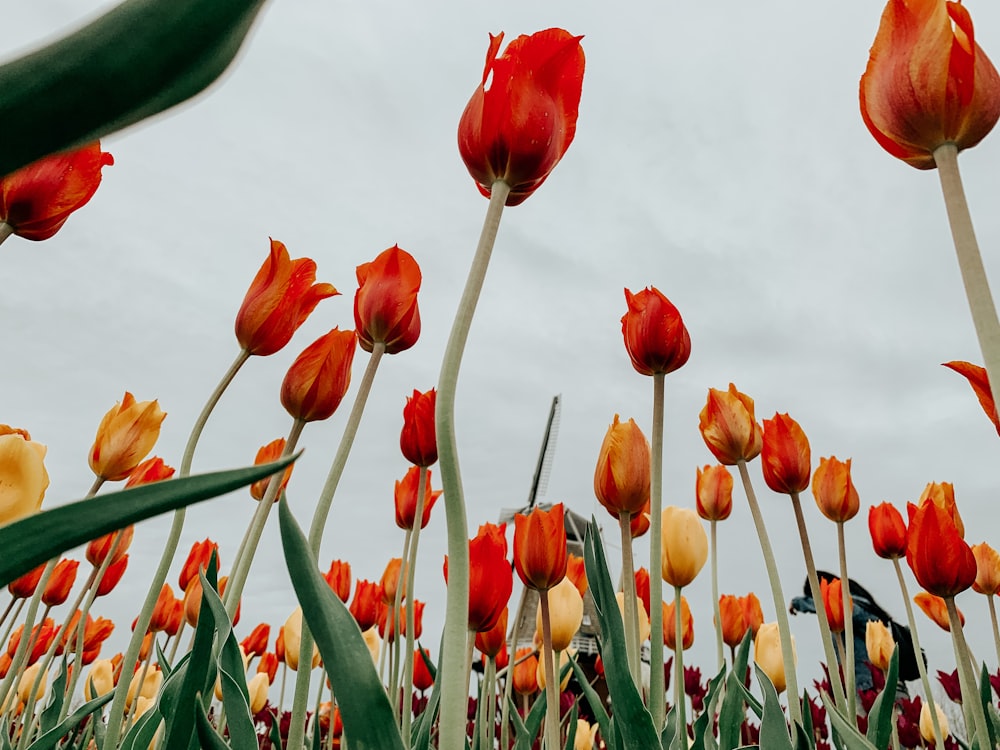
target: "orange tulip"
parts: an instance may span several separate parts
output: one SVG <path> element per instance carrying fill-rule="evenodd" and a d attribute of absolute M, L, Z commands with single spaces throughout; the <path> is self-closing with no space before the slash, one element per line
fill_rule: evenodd
<path fill-rule="evenodd" d="M 207 538 L 203 541 L 194 543 L 178 577 L 178 585 L 180 589 L 186 591 L 191 578 L 197 578 L 199 571 L 206 571 L 212 554 L 216 554 L 216 563 L 217 569 L 220 564 L 218 557 L 218 544 Z"/>
<path fill-rule="evenodd" d="M 673 650 L 676 642 L 676 611 L 675 604 L 672 600 L 670 603 L 663 602 L 663 640 L 666 647 Z M 686 597 L 680 597 L 681 617 L 682 650 L 686 650 L 692 647 L 694 641 L 693 618 Z"/>
<path fill-rule="evenodd" d="M 538 690 L 537 674 L 538 668 L 538 659 L 535 651 L 532 647 L 518 648 L 516 652 L 515 664 L 513 668 L 512 687 L 519 695 L 530 695 Z"/>
<path fill-rule="evenodd" d="M 649 571 L 643 567 L 639 567 L 634 573 L 636 597 L 642 602 L 647 613 L 651 611 L 650 576 Z"/>
<path fill-rule="evenodd" d="M 128 565 L 129 555 L 126 554 L 117 561 L 109 565 L 99 583 L 96 592 L 97 597 L 104 596 L 111 592 L 121 580 Z"/>
<path fill-rule="evenodd" d="M 824 578 L 820 580 L 821 598 L 828 620 L 831 632 L 843 632 L 845 628 L 845 612 L 843 604 L 843 589 L 841 579 L 837 578 L 829 581 Z"/>
<path fill-rule="evenodd" d="M 86 548 L 85 557 L 92 566 L 99 568 L 110 554 L 113 546 L 115 551 L 110 562 L 109 567 L 122 558 L 127 552 L 132 542 L 134 535 L 134 525 L 130 525 L 119 531 L 114 531 L 91 541 Z"/>
<path fill-rule="evenodd" d="M 742 605 L 744 610 L 744 619 L 754 638 L 764 622 L 764 618 L 760 602 L 757 596 L 752 592 L 740 599 Z"/>
<path fill-rule="evenodd" d="M 827 458 L 821 458 L 812 480 L 812 491 L 818 507 L 827 518 L 836 522 L 844 522 L 853 518 L 858 512 L 860 508 L 859 496 L 851 478 L 851 459 L 841 462 L 834 456 Z"/>
<path fill-rule="evenodd" d="M 236 338 L 242 349 L 252 355 L 267 356 L 276 352 L 284 347 L 322 299 L 339 294 L 331 284 L 315 282 L 316 263 L 308 258 L 291 260 L 284 243 L 271 239 L 269 255 L 253 279 L 236 318 L 235 327 Z"/>
<path fill-rule="evenodd" d="M 382 601 L 382 596 L 379 584 L 366 580 L 357 580 L 355 586 L 355 592 L 349 608 L 351 613 L 357 622 L 361 631 L 367 631 L 377 623 L 380 605 Z"/>
<path fill-rule="evenodd" d="M 261 656 L 257 666 L 257 673 L 262 673 L 267 674 L 269 683 L 273 683 L 276 676 L 279 661 L 277 655 L 271 652 L 264 652 Z"/>
<path fill-rule="evenodd" d="M 648 498 L 641 511 L 633 516 L 630 521 L 630 534 L 632 539 L 640 538 L 648 532 L 651 524 L 651 508 L 650 501 Z"/>
<path fill-rule="evenodd" d="M 281 403 L 292 417 L 306 422 L 327 419 L 335 412 L 350 385 L 351 371 L 357 340 L 354 331 L 343 331 L 335 328 L 307 347 L 296 359 L 288 370 L 281 387 Z"/>
<path fill-rule="evenodd" d="M 656 287 L 649 287 L 634 294 L 624 289 L 628 310 L 621 320 L 625 345 L 634 368 L 642 375 L 668 374 L 682 367 L 689 359 L 691 348 L 690 336 L 676 307 Z"/>
<path fill-rule="evenodd" d="M 547 511 L 537 507 L 527 516 L 519 513 L 515 515 L 514 554 L 515 567 L 524 585 L 540 591 L 552 588 L 565 576 L 567 564 L 567 538 L 564 523 L 564 507 L 560 502 Z"/>
<path fill-rule="evenodd" d="M 152 449 L 158 439 L 161 425 L 166 415 L 160 408 L 157 401 L 136 402 L 132 394 L 126 391 L 123 399 L 105 414 L 98 428 L 94 443 L 90 451 L 89 462 L 91 469 L 98 476 L 110 482 L 126 479 Z"/>
<path fill-rule="evenodd" d="M 244 653 L 248 656 L 262 656 L 267 649 L 270 632 L 270 625 L 266 623 L 259 623 L 241 643 Z"/>
<path fill-rule="evenodd" d="M 892 155 L 919 169 L 929 169 L 935 166 L 932 154 L 941 144 L 954 143 L 960 150 L 974 146 L 988 134 L 1000 116 L 1000 76 L 976 42 L 971 17 L 961 3 L 942 0 L 889 0 L 884 10 L 860 87 L 860 103 L 863 120 L 878 143 Z"/>
<path fill-rule="evenodd" d="M 286 446 L 286 438 L 278 438 L 263 446 L 259 449 L 254 460 L 254 465 L 261 465 L 273 462 L 281 458 Z M 265 497 L 270 481 L 275 477 L 267 477 L 250 484 L 250 495 L 259 502 Z M 282 493 L 286 488 L 291 477 L 294 464 L 290 464 L 284 471 L 281 480 L 281 485 L 274 498 L 274 502 L 279 501 Z"/>
<path fill-rule="evenodd" d="M 987 416 L 993 423 L 999 435 L 1000 433 L 1000 419 L 985 368 L 962 361 L 951 361 L 943 365 L 966 377 Z"/>
<path fill-rule="evenodd" d="M 381 638 L 390 642 L 395 640 L 395 625 L 391 614 L 392 606 L 384 606 L 379 608 L 378 633 Z M 426 603 L 415 599 L 411 602 L 414 608 L 414 639 L 418 641 L 422 634 L 422 618 Z M 407 633 L 407 605 L 401 605 L 399 614 L 400 634 L 405 637 Z"/>
<path fill-rule="evenodd" d="M 279 626 L 279 630 L 275 642 L 275 652 L 276 660 L 281 663 L 285 663 L 285 648 L 284 629 L 284 625 Z"/>
<path fill-rule="evenodd" d="M 33 595 L 46 566 L 45 562 L 33 570 L 8 583 L 8 589 L 14 599 L 27 598 Z"/>
<path fill-rule="evenodd" d="M 567 565 L 566 576 L 574 583 L 582 597 L 584 596 L 588 588 L 588 583 L 585 566 L 585 559 L 569 552 L 567 556 Z"/>
<path fill-rule="evenodd" d="M 744 606 L 740 598 L 734 595 L 721 595 L 719 602 L 723 643 L 733 648 L 740 644 L 748 628 L 744 615 Z"/>
<path fill-rule="evenodd" d="M 735 465 L 741 460 L 748 461 L 760 454 L 762 447 L 762 428 L 755 422 L 753 400 L 737 390 L 734 384 L 730 383 L 728 392 L 710 388 L 706 405 L 699 414 L 699 428 L 706 445 L 720 463 L 727 465 Z"/>
<path fill-rule="evenodd" d="M 179 632 L 181 624 L 185 619 L 185 613 L 184 602 L 182 598 L 175 598 L 170 606 L 163 624 L 162 632 L 169 637 L 173 637 Z"/>
<path fill-rule="evenodd" d="M 491 629 L 477 631 L 475 638 L 475 647 L 488 658 L 495 658 L 505 645 L 508 619 L 508 608 L 505 606 Z"/>
<path fill-rule="evenodd" d="M 1000 553 L 984 542 L 970 547 L 977 562 L 977 575 L 972 587 L 977 592 L 990 596 L 1000 592 Z"/>
<path fill-rule="evenodd" d="M 608 429 L 600 450 L 594 477 L 594 491 L 598 500 L 613 517 L 618 518 L 625 512 L 630 518 L 641 512 L 650 499 L 650 445 L 633 418 L 623 423 L 616 413 L 612 424 Z"/>
<path fill-rule="evenodd" d="M 491 35 L 482 79 L 462 115 L 458 130 L 458 143 L 461 156 L 481 193 L 488 197 L 495 182 L 504 181 L 511 189 L 505 205 L 512 206 L 522 203 L 542 184 L 566 152 L 575 134 L 585 61 L 580 39 L 561 29 L 553 28 L 527 36 L 519 36 L 497 57 L 504 34 Z"/>
<path fill-rule="evenodd" d="M 75 150 L 47 156 L 0 179 L 0 223 L 12 227 L 13 233 L 25 239 L 38 241 L 50 238 L 64 225 L 71 213 L 85 205 L 92 198 L 101 182 L 103 167 L 112 165 L 115 161 L 110 153 L 102 152 L 99 140 Z"/>
<path fill-rule="evenodd" d="M 965 534 L 964 524 L 958 510 L 955 498 L 953 484 L 946 482 L 932 482 L 927 484 L 918 501 L 918 506 L 928 499 L 944 510 L 950 515 L 958 533 L 964 538 Z"/>
<path fill-rule="evenodd" d="M 398 586 L 402 585 L 402 589 L 401 600 L 405 600 L 407 596 L 406 587 L 405 589 L 407 574 L 405 569 L 400 577 L 400 571 L 403 566 L 403 562 L 401 558 L 392 558 L 387 564 L 379 584 L 379 590 L 381 594 L 382 602 L 389 606 L 394 606 Z"/>
<path fill-rule="evenodd" d="M 172 616 L 174 604 L 176 598 L 172 589 L 169 584 L 164 583 L 158 596 L 147 628 L 147 632 L 159 632 L 165 630 L 169 620 Z"/>
<path fill-rule="evenodd" d="M 901 514 L 894 506 L 887 502 L 883 502 L 879 505 L 870 507 L 869 512 L 869 528 L 875 553 L 880 557 L 887 559 L 896 559 L 905 555 L 907 546 L 907 528 Z"/>
<path fill-rule="evenodd" d="M 977 569 L 975 556 L 960 535 L 950 514 L 933 502 L 924 501 L 910 520 L 907 551 L 907 561 L 919 584 L 927 591 L 941 597 L 953 596 L 970 587 L 976 581 Z"/>
<path fill-rule="evenodd" d="M 423 467 L 431 466 L 437 461 L 438 455 L 436 440 L 435 411 L 436 403 L 436 388 L 423 393 L 414 390 L 412 397 L 407 397 L 403 412 L 403 426 L 400 438 L 400 446 L 404 457 L 412 464 Z"/>
<path fill-rule="evenodd" d="M 912 599 L 927 616 L 941 628 L 946 631 L 951 632 L 950 621 L 947 609 L 947 605 L 943 598 L 923 591 L 916 594 Z M 964 627 L 965 621 L 964 615 L 959 611 L 959 620 Z"/>
<path fill-rule="evenodd" d="M 470 589 L 468 619 L 468 629 L 476 633 L 492 630 L 506 609 L 512 590 L 513 585 L 511 568 L 507 557 L 506 524 L 495 525 L 488 523 L 480 526 L 476 537 L 469 542 L 469 583 Z M 444 578 L 448 581 L 448 561 L 446 556 L 444 567 Z"/>
<path fill-rule="evenodd" d="M 422 469 L 418 466 L 412 466 L 401 481 L 396 481 L 394 490 L 395 510 L 395 519 L 398 527 L 405 530 L 412 530 L 416 523 L 416 515 L 420 476 L 421 470 L 425 472 L 424 500 L 421 518 L 420 529 L 425 528 L 429 521 L 431 511 L 436 501 L 441 496 L 442 491 L 431 491 L 431 469 Z"/>
<path fill-rule="evenodd" d="M 413 687 L 422 692 L 433 686 L 434 678 L 426 664 L 431 661 L 428 649 L 419 649 L 415 652 L 413 666 Z"/>
<path fill-rule="evenodd" d="M 799 493 L 808 488 L 811 468 L 810 457 L 810 447 L 806 435 L 797 422 L 786 414 L 776 414 L 772 419 L 763 421 L 763 441 L 761 455 L 763 476 L 768 487 L 775 492 L 785 494 Z"/>
<path fill-rule="evenodd" d="M 351 589 L 351 567 L 349 563 L 339 560 L 333 560 L 328 571 L 324 576 L 328 584 L 341 601 L 346 603 L 350 597 Z"/>
<path fill-rule="evenodd" d="M 75 582 L 79 564 L 77 560 L 62 559 L 55 566 L 46 587 L 41 596 L 42 601 L 47 607 L 57 606 L 65 602 Z"/>
<path fill-rule="evenodd" d="M 719 521 L 727 519 L 730 515 L 732 510 L 732 494 L 734 483 L 733 479 L 727 468 L 722 465 L 707 465 L 702 468 L 697 469 L 696 482 L 696 507 L 698 514 L 702 519 L 710 521 Z"/>
<path fill-rule="evenodd" d="M 174 475 L 175 469 L 165 464 L 162 458 L 158 457 L 153 457 L 143 461 L 137 465 L 130 474 L 125 485 L 126 489 L 168 479 Z"/>
<path fill-rule="evenodd" d="M 395 354 L 410 348 L 416 343 L 420 333 L 420 317 L 416 298 L 422 282 L 420 267 L 411 255 L 397 245 L 382 252 L 373 261 L 359 265 L 356 270 L 359 287 L 354 298 L 354 317 L 360 347 L 368 352 L 372 352 L 376 342 L 385 344 L 385 354 Z"/>

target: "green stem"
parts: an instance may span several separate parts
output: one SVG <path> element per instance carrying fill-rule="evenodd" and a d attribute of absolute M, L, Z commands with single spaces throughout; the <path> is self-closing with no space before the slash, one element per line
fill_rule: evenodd
<path fill-rule="evenodd" d="M 177 549 L 185 521 L 186 512 L 183 508 L 174 512 L 171 526 L 157 567 L 137 618 L 136 625 L 123 658 L 122 675 L 127 674 L 137 662 L 139 653 L 160 592 Z M 246 350 L 241 350 L 225 374 L 211 394 L 193 426 L 187 441 L 178 472 L 178 477 L 187 477 L 190 473 L 194 453 L 205 425 L 223 393 L 250 356 Z M 128 680 L 119 680 L 109 712 L 105 741 L 102 747 L 108 750 L 113 750 L 119 745 L 124 715 Z"/>
<path fill-rule="evenodd" d="M 836 705 L 846 717 L 854 717 L 853 713 L 848 712 L 848 705 L 840 671 L 837 667 L 838 662 L 828 615 L 825 607 L 811 546 L 798 492 L 792 492 L 790 496 L 797 525 L 811 593 L 816 609 L 823 647 Z"/>
<path fill-rule="evenodd" d="M 843 521 L 837 521 L 839 559 L 842 595 L 842 604 L 844 615 L 844 640 L 846 648 L 846 658 L 843 669 L 848 704 L 848 717 L 852 722 L 856 722 L 857 710 L 857 695 L 855 675 L 855 655 L 853 631 L 853 610 L 847 566 L 847 559 L 844 530 L 844 525 Z"/>
<path fill-rule="evenodd" d="M 976 742 L 973 746 L 984 748 L 988 746 L 989 736 L 982 702 L 979 698 L 978 681 L 978 676 L 973 674 L 967 645 L 962 624 L 954 600 L 954 596 L 944 597 L 947 608 L 952 636 L 955 643 L 962 694 L 966 697 L 962 705 L 971 704 L 971 711 L 976 730 Z"/>
<path fill-rule="evenodd" d="M 385 352 L 385 342 L 375 342 L 366 368 L 362 378 L 338 448 L 333 460 L 326 480 L 320 494 L 311 524 L 308 540 L 313 556 L 318 558 L 322 539 L 334 496 L 348 459 L 380 361 Z M 287 747 L 299 749 L 304 741 L 304 727 L 311 670 L 300 670 L 296 674 L 291 720 Z M 303 620 L 301 632 L 300 661 L 305 656 L 311 660 L 314 642 L 307 625 Z"/>
<path fill-rule="evenodd" d="M 487 661 L 485 676 L 485 682 L 488 687 L 487 696 L 487 730 L 486 743 L 482 746 L 485 748 L 492 748 L 495 746 L 497 673 L 495 657 L 489 657 Z"/>
<path fill-rule="evenodd" d="M 412 704 L 415 645 L 415 605 L 407 608 L 406 649 L 402 687 L 404 692 L 404 709 L 402 713 L 402 733 L 404 749 L 409 750 L 410 744 L 410 730 L 412 719 Z M 415 518 L 408 559 L 403 560 L 407 565 L 406 592 L 414 592 L 416 560 L 427 488 L 427 472 L 424 467 L 420 467 Z"/>
<path fill-rule="evenodd" d="M 514 666 L 518 663 L 516 657 L 519 635 L 519 629 L 527 596 L 523 594 L 519 600 L 508 642 L 508 651 L 509 657 L 508 666 L 505 670 L 506 674 L 504 682 L 504 693 L 501 708 L 501 727 L 500 748 L 509 748 L 511 744 L 509 738 L 509 704 L 512 691 Z"/>
<path fill-rule="evenodd" d="M 987 599 L 991 620 L 992 628 L 998 663 L 1000 663 L 1000 627 L 998 627 L 998 620 L 993 595 L 987 595 Z"/>
<path fill-rule="evenodd" d="M 539 591 L 542 623 L 544 671 L 546 680 L 546 702 L 544 744 L 545 750 L 558 750 L 561 746 L 560 740 L 559 719 L 560 707 L 558 685 L 559 678 L 553 659 L 551 632 L 550 610 L 547 590 Z"/>
<path fill-rule="evenodd" d="M 683 653 L 683 631 L 681 597 L 681 587 L 674 585 L 674 613 L 675 635 L 674 640 L 675 684 L 675 703 L 677 714 L 676 737 L 676 747 L 683 748 L 688 747 L 684 682 Z"/>
<path fill-rule="evenodd" d="M 633 682 L 640 691 L 642 686 L 640 668 L 639 637 L 631 531 L 630 516 L 629 512 L 623 512 L 618 515 L 622 548 L 623 620 L 627 661 Z"/>
<path fill-rule="evenodd" d="M 915 657 L 925 697 L 929 701 L 933 701 L 931 685 L 924 661 L 917 628 L 912 606 L 903 574 L 898 558 L 892 558 L 906 611 L 908 624 L 911 634 Z M 931 715 L 936 747 L 944 748 L 944 738 L 936 711 L 931 711 Z"/>
<path fill-rule="evenodd" d="M 1000 326 L 977 242 L 957 160 L 958 150 L 954 143 L 945 143 L 932 153 L 937 166 L 947 213 L 960 270 L 977 337 L 984 360 L 992 393 L 1000 394 Z"/>
<path fill-rule="evenodd" d="M 492 186 L 490 200 L 479 242 L 453 324 L 444 356 L 439 377 L 435 419 L 447 530 L 447 545 L 449 560 L 449 578 L 440 672 L 441 688 L 441 710 L 439 726 L 439 746 L 445 748 L 459 748 L 464 746 L 468 682 L 461 646 L 466 628 L 469 602 L 469 573 L 468 528 L 456 441 L 454 412 L 458 377 L 463 353 L 492 252 L 509 187 L 506 183 L 499 181 Z"/>
<path fill-rule="evenodd" d="M 13 234 L 14 230 L 12 226 L 5 222 L 0 222 L 0 244 L 2 244 L 7 238 Z"/>
<path fill-rule="evenodd" d="M 745 460 L 739 459 L 738 466 L 762 552 L 771 588 L 779 631 L 781 648 L 787 688 L 789 715 L 793 722 L 801 726 L 802 717 L 791 637 L 788 616 L 775 559 L 764 522 L 750 479 Z"/>
<path fill-rule="evenodd" d="M 717 521 L 713 518 L 710 522 L 710 555 L 711 579 L 716 640 L 718 669 L 722 669 L 725 665 L 723 646 L 723 637 L 719 589 L 718 584 Z"/>
<path fill-rule="evenodd" d="M 8 670 L 7 674 L 0 685 L 0 705 L 4 704 L 15 679 L 20 674 L 26 658 L 31 638 L 31 631 L 35 624 L 35 620 L 42 594 L 47 586 L 59 558 L 54 558 L 47 563 L 34 592 L 29 602 L 18 645 Z M 9 712 L 15 708 L 16 701 L 12 700 Z"/>
<path fill-rule="evenodd" d="M 402 632 L 401 623 L 401 609 L 404 596 L 404 588 L 407 577 L 407 569 L 412 537 L 412 530 L 405 531 L 402 555 L 400 559 L 400 568 L 397 576 L 396 589 L 391 616 L 392 617 L 393 635 L 392 641 L 393 657 L 390 668 L 389 695 L 393 697 L 393 712 L 399 726 L 401 727 L 402 702 L 400 700 L 400 664 Z M 408 613 L 415 610 L 412 595 L 407 588 Z"/>
<path fill-rule="evenodd" d="M 650 502 L 650 608 L 649 616 L 650 628 L 650 677 L 648 702 L 654 726 L 659 734 L 665 721 L 665 692 L 662 600 L 663 596 L 662 563 L 662 499 L 663 465 L 664 401 L 665 373 L 654 373 L 653 378 L 653 405 L 651 443 Z"/>

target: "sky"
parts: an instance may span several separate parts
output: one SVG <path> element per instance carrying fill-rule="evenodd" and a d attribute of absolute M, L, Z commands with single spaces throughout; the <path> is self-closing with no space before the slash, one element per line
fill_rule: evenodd
<path fill-rule="evenodd" d="M 273 237 L 318 263 L 318 280 L 333 283 L 344 295 L 324 301 L 284 351 L 251 360 L 223 398 L 201 439 L 195 472 L 249 464 L 260 446 L 288 432 L 291 421 L 277 400 L 281 379 L 297 353 L 332 326 L 351 327 L 355 267 L 398 242 L 422 265 L 421 337 L 414 349 L 383 359 L 324 537 L 320 566 L 345 558 L 357 577 L 377 579 L 403 542 L 393 520 L 392 489 L 408 468 L 397 447 L 406 395 L 433 386 L 486 208 L 456 150 L 456 124 L 481 75 L 490 32 L 517 36 L 557 25 L 582 35 L 587 61 L 576 139 L 547 182 L 523 205 L 506 210 L 458 382 L 457 427 L 470 530 L 526 500 L 551 398 L 562 395 L 560 427 L 546 497 L 602 522 L 613 567 L 618 557 L 615 526 L 593 496 L 592 477 L 602 439 L 615 413 L 650 428 L 652 382 L 633 371 L 622 343 L 623 288 L 659 287 L 681 311 L 693 342 L 689 364 L 667 378 L 663 503 L 694 507 L 695 467 L 714 462 L 696 427 L 708 390 L 733 384 L 756 400 L 758 420 L 786 411 L 804 427 L 814 456 L 851 457 L 863 511 L 846 527 L 850 572 L 900 621 L 905 617 L 892 566 L 873 555 L 865 521 L 868 506 L 889 500 L 902 509 L 930 481 L 953 481 L 970 542 L 999 543 L 996 434 L 964 380 L 939 364 L 956 359 L 981 363 L 934 172 L 920 172 L 885 154 L 860 121 L 857 87 L 882 10 L 878 3 L 630 3 L 617 6 L 568 2 L 332 4 L 315 0 L 272 0 L 260 15 L 233 68 L 197 99 L 103 141 L 115 159 L 93 201 L 42 245 L 12 238 L 0 248 L 0 346 L 7 359 L 0 421 L 24 428 L 48 447 L 48 508 L 83 496 L 93 480 L 85 460 L 100 418 L 128 389 L 140 400 L 157 399 L 168 414 L 155 452 L 176 467 L 194 417 L 237 353 L 232 321 Z M 6 60 L 76 26 L 109 4 L 80 0 L 5 2 L 0 58 Z M 769 621 L 775 614 L 745 499 L 737 484 L 732 518 L 719 526 L 721 592 L 758 593 Z M 998 278 L 1000 134 L 959 158 L 988 274 Z M 242 635 L 263 620 L 277 629 L 295 606 L 272 516 L 244 597 Z M 336 415 L 306 428 L 288 497 L 300 524 L 307 525 L 355 395 L 353 388 Z M 126 579 L 96 612 L 119 622 L 109 653 L 125 645 L 125 632 L 143 596 L 169 523 L 162 518 L 138 526 Z M 223 566 L 230 563 L 255 506 L 245 491 L 191 509 L 170 581 L 193 542 L 208 536 L 220 543 Z M 750 469 L 777 554 L 786 601 L 799 592 L 805 573 L 789 500 L 766 490 L 756 460 Z M 424 624 L 432 645 L 443 622 L 445 518 L 439 505 L 421 539 L 416 597 L 428 601 Z M 689 591 L 697 641 L 687 660 L 709 672 L 715 663 L 707 567 Z M 960 596 L 975 654 L 996 668 L 985 601 L 971 591 Z M 837 567 L 835 529 L 805 496 L 805 512 L 819 567 Z M 1000 8 L 969 0 L 978 43 L 1000 57 Z M 954 667 L 948 636 L 917 613 L 931 672 Z M 792 619 L 806 686 L 820 656 L 814 619 Z M 353 371 L 357 385 L 367 356 L 359 350 Z"/>

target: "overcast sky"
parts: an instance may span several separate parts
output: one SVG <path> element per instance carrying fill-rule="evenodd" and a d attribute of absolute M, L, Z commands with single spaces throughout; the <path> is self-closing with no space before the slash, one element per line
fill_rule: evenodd
<path fill-rule="evenodd" d="M 656 285 L 679 307 L 693 339 L 690 363 L 666 380 L 665 503 L 694 507 L 695 468 L 713 461 L 696 428 L 708 388 L 735 385 L 755 399 L 759 420 L 788 411 L 810 436 L 814 465 L 821 456 L 851 457 L 863 511 L 847 528 L 851 571 L 898 620 L 905 617 L 891 566 L 871 552 L 866 507 L 888 499 L 902 509 L 930 481 L 953 481 L 970 542 L 998 544 L 997 436 L 963 378 L 939 365 L 955 358 L 981 363 L 934 172 L 920 172 L 883 153 L 860 121 L 857 91 L 881 12 L 880 3 L 629 3 L 616 5 L 563 2 L 333 4 L 316 0 L 273 0 L 262 13 L 237 63 L 222 80 L 194 101 L 103 142 L 116 159 L 94 199 L 52 240 L 37 245 L 12 237 L 0 250 L 0 347 L 7 363 L 0 421 L 25 428 L 48 447 L 49 507 L 83 495 L 93 480 L 85 460 L 100 418 L 128 388 L 140 400 L 158 398 L 167 415 L 157 453 L 176 467 L 191 424 L 237 351 L 233 318 L 273 236 L 318 264 L 318 280 L 333 283 L 344 295 L 323 302 L 284 352 L 247 364 L 204 431 L 195 471 L 249 464 L 259 446 L 287 432 L 291 421 L 277 400 L 281 379 L 297 353 L 332 326 L 351 327 L 354 268 L 397 242 L 421 263 L 423 335 L 412 350 L 384 359 L 332 512 L 319 563 L 346 558 L 357 576 L 377 579 L 404 537 L 393 523 L 392 487 L 408 468 L 397 447 L 405 395 L 432 387 L 487 205 L 468 175 L 455 147 L 458 118 L 480 79 L 490 31 L 514 36 L 558 25 L 583 36 L 587 62 L 576 140 L 545 185 L 523 205 L 506 211 L 462 368 L 456 416 L 471 531 L 526 499 L 551 398 L 563 394 L 562 418 L 547 497 L 602 522 L 611 541 L 618 533 L 593 497 L 592 476 L 601 441 L 616 412 L 649 430 L 652 383 L 633 371 L 620 336 L 624 289 Z M 959 159 L 988 271 L 998 286 L 1000 134 Z M 3 59 L 79 23 L 103 4 L 87 0 L 4 1 Z M 741 488 L 732 519 L 720 525 L 722 592 L 758 592 L 769 620 L 775 615 Z M 280 626 L 294 606 L 273 517 L 244 597 L 242 634 L 262 620 Z M 288 497 L 301 524 L 307 525 L 354 396 L 353 389 L 333 419 L 307 427 Z M 115 616 L 117 649 L 144 593 L 169 522 L 140 525 L 125 581 L 97 612 Z M 245 492 L 189 511 L 179 557 L 205 535 L 218 540 L 228 566 L 255 506 Z M 789 502 L 765 489 L 756 461 L 751 469 L 781 568 L 787 600 L 799 591 L 805 574 Z M 435 647 L 443 616 L 444 513 L 439 505 L 422 537 L 417 597 L 428 600 L 424 638 Z M 715 667 L 708 568 L 690 589 L 697 632 L 693 663 Z M 960 597 L 977 655 L 996 668 L 985 602 L 970 592 Z M 836 567 L 835 529 L 806 496 L 806 514 L 820 567 Z M 969 0 L 980 46 L 1000 58 L 1000 8 Z M 931 670 L 954 668 L 948 637 L 918 613 Z M 807 686 L 819 656 L 814 618 L 792 621 Z M 353 374 L 358 382 L 367 357 L 359 350 Z"/>

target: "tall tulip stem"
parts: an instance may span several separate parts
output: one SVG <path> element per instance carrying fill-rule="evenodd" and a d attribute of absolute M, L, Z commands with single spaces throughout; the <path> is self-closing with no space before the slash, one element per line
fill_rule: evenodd
<path fill-rule="evenodd" d="M 439 377 L 435 419 L 447 530 L 447 542 L 449 561 L 449 579 L 441 661 L 441 711 L 439 729 L 439 747 L 460 748 L 465 743 L 468 678 L 462 646 L 468 623 L 469 591 L 469 567 L 468 528 L 456 441 L 454 407 L 461 361 L 476 307 L 485 278 L 503 210 L 510 188 L 506 183 L 499 181 L 492 186 L 490 199 L 479 242 L 453 324 L 443 359 Z"/>
<path fill-rule="evenodd" d="M 850 592 L 850 582 L 847 569 L 847 560 L 844 529 L 844 521 L 837 522 L 838 544 L 842 597 L 842 605 L 845 623 L 844 632 L 844 638 L 846 654 L 843 670 L 849 717 L 855 717 L 857 713 L 857 695 L 855 673 L 855 655 L 853 629 L 853 607 Z"/>
<path fill-rule="evenodd" d="M 407 529 L 404 535 L 404 542 L 399 571 L 397 577 L 395 594 L 390 619 L 393 634 L 392 655 L 390 666 L 389 695 L 393 697 L 393 712 L 399 711 L 397 718 L 402 728 L 401 721 L 405 706 L 405 702 L 399 700 L 400 693 L 401 657 L 403 653 L 403 645 L 409 648 L 409 643 L 402 637 L 402 605 L 405 590 L 406 595 L 408 615 L 415 610 L 411 591 L 405 588 L 407 577 L 407 570 L 412 540 L 412 529 Z M 424 481 L 425 472 L 421 472 L 420 483 Z M 420 519 L 419 515 L 415 524 L 419 526 Z M 407 747 L 409 742 L 404 742 Z"/>
<path fill-rule="evenodd" d="M 998 661 L 1000 664 L 1000 626 L 998 626 L 998 622 L 995 604 L 994 601 L 994 596 L 988 594 L 987 599 L 990 615 L 995 647 Z"/>
<path fill-rule="evenodd" d="M 674 612 L 675 630 L 674 634 L 675 704 L 677 713 L 676 736 L 676 747 L 683 748 L 688 747 L 685 687 L 683 659 L 683 626 L 681 596 L 681 587 L 674 585 Z"/>
<path fill-rule="evenodd" d="M 961 689 L 964 697 L 963 706 L 971 704 L 971 713 L 975 724 L 977 741 L 974 746 L 986 747 L 989 741 L 989 737 L 984 710 L 979 695 L 977 675 L 973 674 L 969 655 L 969 651 L 960 617 L 953 596 L 944 597 L 948 612 L 951 632 L 955 645 Z"/>
<path fill-rule="evenodd" d="M 649 707 L 655 729 L 660 732 L 665 722 L 664 651 L 662 635 L 663 630 L 662 613 L 663 586 L 662 571 L 662 481 L 664 414 L 664 391 L 665 373 L 658 372 L 653 375 L 653 404 L 651 446 L 650 498 L 650 610 L 649 614 L 650 628 L 650 678 Z"/>
<path fill-rule="evenodd" d="M 713 518 L 710 522 L 710 557 L 711 579 L 713 602 L 713 610 L 715 626 L 718 669 L 722 670 L 725 664 L 723 645 L 723 636 L 718 578 L 717 531 L 717 520 Z"/>
<path fill-rule="evenodd" d="M 761 548 L 772 592 L 779 632 L 781 649 L 787 689 L 789 715 L 794 724 L 802 725 L 802 717 L 788 615 L 775 559 L 761 512 L 752 485 L 745 460 L 741 459 L 737 463 Z"/>
<path fill-rule="evenodd" d="M 632 679 L 637 688 L 641 690 L 641 681 L 639 647 L 639 633 L 637 611 L 630 517 L 629 512 L 622 512 L 619 516 L 619 522 L 622 550 L 623 621 L 627 662 Z"/>
<path fill-rule="evenodd" d="M 407 608 L 406 619 L 406 649 L 402 687 L 404 692 L 404 706 L 402 714 L 402 735 L 404 746 L 407 750 L 410 746 L 410 730 L 412 715 L 410 700 L 413 690 L 413 679 L 415 648 L 415 604 Z M 403 560 L 407 567 L 406 590 L 413 598 L 417 552 L 422 523 L 427 485 L 427 471 L 421 466 L 418 484 L 415 518 L 408 558 Z"/>
<path fill-rule="evenodd" d="M 933 154 L 937 167 L 949 222 L 956 251 L 960 270 L 977 337 L 984 360 L 992 393 L 1000 395 L 1000 325 L 983 264 L 962 182 L 957 159 L 958 151 L 955 144 L 947 143 L 938 147 Z"/>
<path fill-rule="evenodd" d="M 546 683 L 545 689 L 546 695 L 545 730 L 543 747 L 547 750 L 557 750 L 561 747 L 560 738 L 560 724 L 559 677 L 552 647 L 550 609 L 547 589 L 539 592 L 542 624 L 544 672 Z"/>

